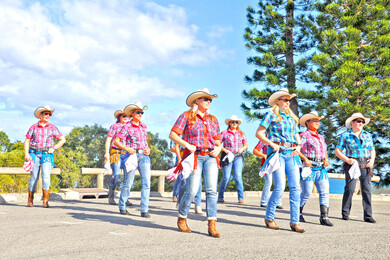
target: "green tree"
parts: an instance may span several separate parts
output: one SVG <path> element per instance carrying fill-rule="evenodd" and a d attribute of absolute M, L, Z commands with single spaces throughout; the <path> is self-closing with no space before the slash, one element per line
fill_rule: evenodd
<path fill-rule="evenodd" d="M 247 59 L 248 64 L 256 66 L 252 76 L 246 76 L 245 81 L 250 84 L 257 83 L 264 83 L 258 88 L 253 88 L 249 91 L 243 90 L 243 98 L 251 102 L 250 107 L 243 103 L 241 107 L 249 119 L 261 118 L 264 113 L 264 108 L 269 108 L 267 100 L 271 93 L 282 87 L 286 87 L 290 90 L 296 90 L 296 80 L 306 81 L 306 77 L 309 52 L 315 45 L 315 40 L 310 29 L 314 30 L 313 25 L 314 18 L 310 15 L 307 15 L 313 6 L 312 0 L 263 0 L 259 1 L 257 10 L 251 7 L 247 7 L 247 18 L 249 25 L 245 30 L 244 37 L 247 49 L 256 53 L 256 56 L 252 56 Z M 294 99 L 291 105 L 292 110 L 299 116 L 297 100 Z M 293 58 L 300 57 L 296 60 Z"/>
<path fill-rule="evenodd" d="M 327 0 L 316 4 L 319 14 L 316 19 L 319 33 L 315 35 L 319 41 L 318 52 L 311 58 L 315 67 L 309 74 L 310 79 L 316 83 L 315 87 L 320 96 L 316 95 L 312 92 L 301 91 L 300 95 L 308 100 L 311 107 L 327 116 L 325 130 L 330 149 L 333 150 L 339 135 L 345 131 L 344 122 L 352 113 L 359 112 L 370 118 L 372 122 L 365 128 L 372 133 L 377 152 L 376 168 L 378 173 L 385 172 L 383 184 L 390 184 L 389 161 L 390 130 L 389 126 L 390 112 L 389 100 L 390 94 L 390 1 L 386 0 Z"/>
<path fill-rule="evenodd" d="M 4 131 L 0 131 L 0 152 L 7 152 L 10 148 L 11 145 L 10 140 L 8 136 Z"/>

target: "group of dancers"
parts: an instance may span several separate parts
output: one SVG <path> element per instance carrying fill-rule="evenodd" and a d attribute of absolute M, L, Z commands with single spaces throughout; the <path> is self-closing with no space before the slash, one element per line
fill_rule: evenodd
<path fill-rule="evenodd" d="M 291 98 L 296 98 L 296 94 L 290 94 L 287 88 L 282 88 L 271 95 L 268 100 L 271 110 L 264 115 L 256 133 L 259 142 L 253 150 L 254 154 L 263 158 L 261 172 L 265 179 L 260 206 L 266 207 L 265 224 L 269 229 L 280 229 L 275 220 L 275 208 L 282 208 L 281 198 L 284 191 L 287 176 L 290 196 L 290 228 L 294 231 L 302 233 L 306 230 L 300 226 L 300 222 L 305 222 L 303 210 L 315 184 L 319 193 L 320 215 L 320 224 L 327 226 L 333 226 L 328 217 L 329 207 L 329 182 L 326 168 L 329 164 L 327 149 L 324 137 L 318 133 L 320 122 L 324 117 L 313 111 L 298 118 L 290 108 Z M 224 121 L 228 128 L 221 132 L 217 118 L 208 112 L 212 101 L 219 96 L 204 88 L 191 93 L 187 98 L 186 103 L 189 109 L 180 115 L 171 129 L 169 137 L 175 144 L 174 150 L 178 156 L 177 165 L 175 171 L 179 188 L 174 188 L 174 196 L 177 197 L 178 213 L 177 226 L 181 232 L 191 232 L 186 221 L 192 201 L 197 197 L 196 213 L 203 214 L 200 205 L 200 195 L 203 179 L 206 198 L 206 213 L 208 221 L 208 233 L 213 237 L 221 237 L 216 228 L 217 212 L 217 203 L 223 203 L 225 191 L 233 169 L 238 196 L 238 203 L 244 203 L 244 191 L 242 179 L 242 170 L 244 162 L 243 153 L 248 147 L 247 139 L 239 126 L 243 121 L 234 115 Z M 136 170 L 140 171 L 141 187 L 141 199 L 140 212 L 142 217 L 150 218 L 149 207 L 151 168 L 147 128 L 141 118 L 148 107 L 137 101 L 115 112 L 116 122 L 109 129 L 105 145 L 105 159 L 111 165 L 112 175 L 109 185 L 109 204 L 116 204 L 114 198 L 121 168 L 125 171 L 118 204 L 120 214 L 130 215 L 126 208 L 132 204 L 128 201 Z M 376 154 L 371 135 L 362 128 L 371 121 L 360 113 L 354 113 L 344 122 L 347 129 L 341 136 L 335 151 L 337 157 L 343 161 L 346 184 L 342 202 L 342 219 L 348 220 L 357 179 L 360 179 L 363 201 L 364 221 L 374 223 L 371 206 L 371 177 Z M 28 129 L 24 145 L 26 162 L 33 160 L 29 185 L 27 206 L 31 207 L 40 169 L 42 167 L 43 199 L 43 206 L 48 207 L 50 183 L 50 169 L 54 167 L 53 152 L 65 143 L 65 139 L 56 126 L 48 122 L 55 111 L 48 105 L 35 109 L 34 115 L 40 120 Z M 218 189 L 218 168 L 223 169 L 223 177 Z M 300 134 L 298 124 L 308 129 Z M 274 188 L 270 197 L 268 197 L 273 179 Z M 54 138 L 60 140 L 54 146 Z"/>

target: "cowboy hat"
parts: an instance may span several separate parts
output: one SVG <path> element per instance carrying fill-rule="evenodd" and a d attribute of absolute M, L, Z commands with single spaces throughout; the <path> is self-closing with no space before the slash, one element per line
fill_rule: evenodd
<path fill-rule="evenodd" d="M 117 118 L 118 118 L 118 116 L 122 115 L 120 114 L 125 114 L 125 113 L 121 108 L 120 110 L 116 110 L 114 113 L 114 117 Z"/>
<path fill-rule="evenodd" d="M 289 96 L 290 99 L 297 96 L 295 95 L 297 94 L 290 94 L 287 88 L 283 88 L 279 90 L 271 95 L 268 100 L 269 105 L 273 107 L 275 104 L 277 99 L 278 99 L 283 96 Z"/>
<path fill-rule="evenodd" d="M 226 119 L 225 120 L 225 124 L 228 125 L 229 125 L 230 121 L 238 121 L 238 125 L 240 125 L 242 123 L 242 119 L 239 119 L 236 115 L 232 115 L 230 118 Z"/>
<path fill-rule="evenodd" d="M 125 114 L 128 116 L 131 116 L 133 110 L 137 109 L 146 110 L 149 108 L 147 106 L 143 106 L 141 102 L 140 101 L 136 101 L 133 103 L 128 105 L 123 109 Z"/>
<path fill-rule="evenodd" d="M 351 122 L 355 119 L 362 118 L 364 119 L 365 123 L 364 125 L 367 125 L 369 123 L 370 119 L 371 118 L 366 118 L 360 113 L 354 113 L 353 115 L 348 118 L 345 122 L 345 124 L 348 129 L 352 128 Z"/>
<path fill-rule="evenodd" d="M 201 97 L 206 97 L 212 99 L 216 98 L 219 96 L 216 94 L 211 95 L 209 92 L 209 89 L 205 88 L 203 88 L 201 89 L 196 91 L 192 93 L 187 97 L 186 103 L 189 107 L 193 107 L 192 106 L 196 99 L 200 98 Z"/>
<path fill-rule="evenodd" d="M 34 112 L 35 117 L 39 119 L 41 119 L 40 117 L 42 112 L 46 112 L 47 111 L 52 113 L 53 114 L 55 110 L 50 108 L 50 106 L 48 105 L 43 105 L 45 106 L 38 107 Z"/>
<path fill-rule="evenodd" d="M 311 119 L 316 119 L 321 120 L 325 117 L 323 116 L 318 116 L 318 113 L 315 111 L 311 111 L 311 112 L 304 115 L 300 118 L 299 122 L 301 126 L 305 127 L 306 125 L 305 126 L 306 121 L 310 120 Z"/>

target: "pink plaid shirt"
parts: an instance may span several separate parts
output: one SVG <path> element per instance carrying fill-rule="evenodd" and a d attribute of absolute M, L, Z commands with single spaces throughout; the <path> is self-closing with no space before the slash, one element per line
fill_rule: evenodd
<path fill-rule="evenodd" d="M 117 149 L 121 149 L 115 145 L 114 142 L 114 141 L 116 137 L 119 133 L 122 128 L 123 127 L 121 123 L 119 122 L 120 123 L 116 123 L 110 126 L 109 130 L 107 134 L 108 137 L 112 137 L 111 146 L 112 147 Z M 125 141 L 123 139 L 122 144 L 125 145 L 126 145 Z"/>
<path fill-rule="evenodd" d="M 326 145 L 324 137 L 318 133 L 314 134 L 309 130 L 305 131 L 300 134 L 301 140 L 301 150 L 302 154 L 311 159 L 325 159 L 326 155 L 327 145 Z"/>
<path fill-rule="evenodd" d="M 247 142 L 247 140 L 244 133 L 243 137 L 237 129 L 235 132 L 233 132 L 229 129 L 221 132 L 221 142 L 223 143 L 223 147 L 230 151 L 234 153 L 238 153 L 239 149 L 241 149 Z"/>
<path fill-rule="evenodd" d="M 268 145 L 264 143 L 261 141 L 259 141 L 257 145 L 256 144 L 255 149 L 266 155 L 267 155 Z"/>
<path fill-rule="evenodd" d="M 147 148 L 148 146 L 147 142 L 148 138 L 147 128 L 145 124 L 141 122 L 138 126 L 134 125 L 131 120 L 130 122 L 125 125 L 120 131 L 117 136 L 121 139 L 121 140 L 126 142 L 126 146 L 129 147 L 133 148 L 137 150 L 143 150 Z"/>
<path fill-rule="evenodd" d="M 62 134 L 55 125 L 51 124 L 52 123 L 48 123 L 43 127 L 39 122 L 37 123 L 32 125 L 29 129 L 26 135 L 26 138 L 31 139 L 30 143 L 30 147 L 41 148 L 50 148 L 54 146 L 54 142 L 53 138 L 59 139 L 62 135 Z"/>
<path fill-rule="evenodd" d="M 220 130 L 218 121 L 215 117 L 206 113 L 203 118 L 198 114 L 196 114 L 196 121 L 192 126 L 190 123 L 188 118 L 190 113 L 187 111 L 180 115 L 173 127 L 171 131 L 175 132 L 179 135 L 182 135 L 183 140 L 184 140 L 200 149 L 210 149 L 214 148 L 215 144 L 215 140 L 220 140 Z"/>

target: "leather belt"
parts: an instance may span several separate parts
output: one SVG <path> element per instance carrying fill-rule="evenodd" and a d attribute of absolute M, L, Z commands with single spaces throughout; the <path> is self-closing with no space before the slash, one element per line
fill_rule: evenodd
<path fill-rule="evenodd" d="M 197 149 L 195 152 L 195 154 L 202 155 L 206 155 L 210 154 L 211 150 L 212 149 L 205 149 L 201 148 L 203 149 Z"/>
<path fill-rule="evenodd" d="M 298 145 L 294 143 L 282 142 L 273 142 L 276 144 L 281 145 L 287 147 L 295 147 Z"/>
<path fill-rule="evenodd" d="M 316 158 L 308 158 L 309 160 L 317 163 L 323 163 L 325 160 L 326 159 Z"/>
<path fill-rule="evenodd" d="M 50 149 L 48 148 L 44 148 L 30 147 L 30 149 L 37 151 L 46 152 Z"/>
<path fill-rule="evenodd" d="M 352 158 L 354 159 L 358 162 L 359 166 L 359 168 L 368 168 L 367 165 L 369 161 L 370 158 Z"/>

